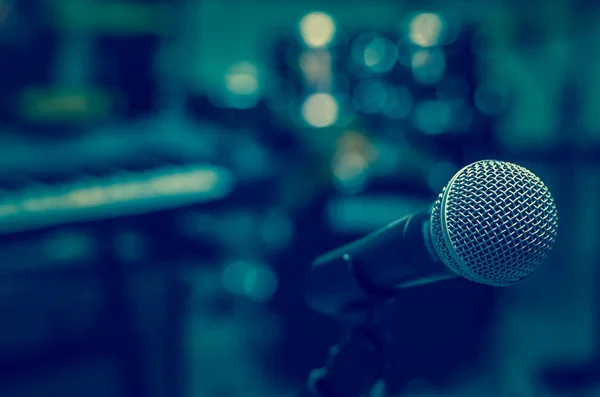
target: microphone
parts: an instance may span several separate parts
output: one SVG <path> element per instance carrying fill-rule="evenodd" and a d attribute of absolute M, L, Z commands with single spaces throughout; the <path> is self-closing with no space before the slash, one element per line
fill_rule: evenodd
<path fill-rule="evenodd" d="M 554 244 L 557 232 L 557 212 L 554 200 L 546 185 L 534 174 L 523 167 L 507 162 L 492 160 L 483 160 L 468 165 L 457 172 L 448 183 L 432 206 L 424 211 L 404 217 L 369 235 L 318 257 L 313 263 L 308 276 L 307 301 L 313 309 L 327 315 L 338 315 L 351 312 L 374 300 L 392 298 L 398 290 L 441 280 L 461 277 L 474 282 L 494 286 L 508 286 L 520 282 L 529 276 L 548 254 Z"/>

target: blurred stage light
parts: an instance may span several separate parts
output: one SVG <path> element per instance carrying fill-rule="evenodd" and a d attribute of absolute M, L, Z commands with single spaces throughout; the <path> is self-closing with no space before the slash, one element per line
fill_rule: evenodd
<path fill-rule="evenodd" d="M 228 71 L 225 78 L 226 80 L 226 86 L 229 91 L 235 94 L 242 95 L 251 95 L 257 92 L 259 87 L 258 84 L 258 70 L 255 65 L 249 62 L 241 62 L 232 66 Z"/>
<path fill-rule="evenodd" d="M 265 302 L 270 300 L 276 292 L 278 285 L 278 281 L 276 276 L 272 270 L 267 266 L 243 261 L 236 261 L 224 266 L 222 274 L 222 281 L 225 288 L 230 292 L 236 295 L 245 297 L 256 302 Z"/>
<path fill-rule="evenodd" d="M 409 37 L 413 43 L 421 47 L 431 47 L 440 44 L 443 28 L 443 22 L 440 16 L 434 13 L 422 13 L 415 16 L 410 23 L 409 28 Z"/>
<path fill-rule="evenodd" d="M 353 63 L 357 65 L 365 66 L 366 59 L 365 58 L 365 51 L 368 45 L 374 40 L 380 37 L 377 33 L 373 32 L 365 32 L 367 33 L 362 33 L 356 36 L 352 41 L 350 49 L 350 52 Z"/>
<path fill-rule="evenodd" d="M 334 21 L 328 14 L 321 12 L 312 12 L 303 17 L 300 23 L 300 31 L 302 38 L 306 45 L 312 48 L 323 48 L 330 44 L 334 37 L 336 29 Z"/>
<path fill-rule="evenodd" d="M 358 152 L 364 154 L 370 161 L 375 154 L 375 149 L 369 141 L 367 137 L 363 134 L 359 132 L 350 130 L 345 132 L 338 137 L 336 144 L 337 150 L 340 152 Z"/>
<path fill-rule="evenodd" d="M 338 120 L 339 112 L 339 105 L 332 95 L 324 93 L 317 93 L 309 96 L 305 101 L 302 107 L 302 115 L 305 121 L 312 127 L 321 128 L 332 126 Z"/>
<path fill-rule="evenodd" d="M 373 32 L 366 32 L 358 35 L 352 42 L 350 52 L 353 64 L 359 67 L 361 72 L 382 73 L 392 70 L 398 58 L 398 50 L 393 42 L 377 33 Z"/>
<path fill-rule="evenodd" d="M 398 52 L 396 46 L 388 39 L 381 37 L 377 37 L 368 43 L 364 50 L 363 55 L 365 65 L 375 72 L 380 73 L 386 72 L 392 69 L 396 62 L 398 57 Z"/>
<path fill-rule="evenodd" d="M 356 193 L 364 189 L 369 180 L 371 163 L 379 156 L 377 150 L 371 143 L 366 136 L 356 131 L 349 131 L 342 134 L 337 141 L 337 149 L 332 161 L 332 171 L 335 178 L 335 183 L 344 193 L 351 194 Z"/>
<path fill-rule="evenodd" d="M 300 69 L 302 70 L 306 83 L 312 88 L 316 90 L 330 90 L 332 81 L 332 58 L 330 52 L 326 50 L 314 50 L 312 51 L 305 51 L 300 56 Z"/>
<path fill-rule="evenodd" d="M 452 110 L 450 104 L 445 101 L 432 100 L 423 102 L 417 105 L 415 112 L 415 125 L 419 130 L 428 135 L 438 135 L 447 131 L 451 122 L 452 114 Z"/>
<path fill-rule="evenodd" d="M 446 59 L 442 50 L 438 48 L 433 48 L 431 49 L 425 49 L 419 50 L 413 53 L 411 61 L 412 70 L 414 79 L 421 84 L 426 85 L 435 84 L 443 78 L 446 70 Z"/>
<path fill-rule="evenodd" d="M 225 105 L 231 107 L 241 109 L 251 108 L 256 105 L 260 97 L 260 88 L 258 76 L 258 68 L 250 62 L 241 62 L 231 66 L 225 76 L 225 86 L 228 94 L 225 99 Z"/>
<path fill-rule="evenodd" d="M 357 193 L 363 189 L 368 181 L 369 173 L 369 163 L 367 159 L 363 154 L 356 152 L 340 153 L 334 157 L 332 166 L 336 184 L 344 193 L 351 194 Z"/>

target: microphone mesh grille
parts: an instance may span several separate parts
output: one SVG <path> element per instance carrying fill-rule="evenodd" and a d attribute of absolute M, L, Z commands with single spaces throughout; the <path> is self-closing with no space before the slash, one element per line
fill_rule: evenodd
<path fill-rule="evenodd" d="M 431 229 L 433 243 L 442 261 L 460 275 L 475 282 L 498 286 L 509 285 L 520 281 L 530 275 L 549 252 L 555 240 L 557 229 L 557 212 L 554 201 L 548 189 L 538 177 L 523 167 L 506 162 L 487 160 L 474 163 L 462 169 L 444 189 L 432 208 Z"/>

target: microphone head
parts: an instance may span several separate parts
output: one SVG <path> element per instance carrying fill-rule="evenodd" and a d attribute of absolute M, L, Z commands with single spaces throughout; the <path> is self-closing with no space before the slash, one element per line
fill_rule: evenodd
<path fill-rule="evenodd" d="M 437 253 L 446 266 L 459 275 L 472 281 L 493 286 L 507 286 L 518 282 L 529 276 L 548 254 L 555 240 L 557 231 L 557 210 L 553 199 L 547 187 L 535 174 L 520 166 L 506 162 L 491 160 L 482 160 L 469 165 L 457 172 L 444 189 L 432 207 L 430 223 L 432 241 Z"/>

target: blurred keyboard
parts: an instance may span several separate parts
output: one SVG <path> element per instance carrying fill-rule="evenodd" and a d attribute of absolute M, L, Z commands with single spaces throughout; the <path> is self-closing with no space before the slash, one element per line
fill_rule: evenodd
<path fill-rule="evenodd" d="M 25 140 L 6 142 L 0 146 L 3 154 L 0 158 L 0 233 L 19 231 L 68 222 L 76 222 L 135 214 L 217 200 L 228 195 L 233 190 L 234 178 L 232 171 L 221 162 L 217 165 L 210 153 L 210 134 L 198 134 L 193 131 L 173 128 L 167 133 L 160 128 L 135 134 L 136 126 L 110 128 L 110 130 L 93 132 L 79 139 L 46 142 Z"/>

